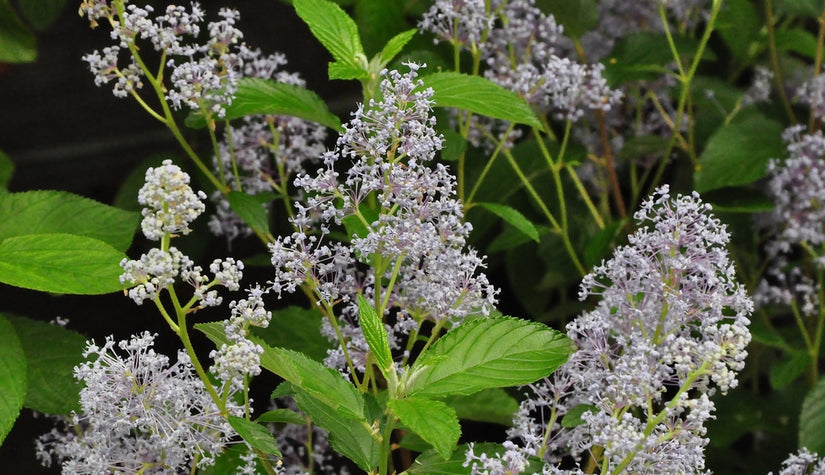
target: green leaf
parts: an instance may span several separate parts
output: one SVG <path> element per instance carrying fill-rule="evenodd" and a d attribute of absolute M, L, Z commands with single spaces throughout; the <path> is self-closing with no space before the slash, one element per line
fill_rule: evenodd
<path fill-rule="evenodd" d="M 60 191 L 28 191 L 28 192 L 0 194 L 0 236 L 0 241 L 12 237 L 35 234 L 66 233 L 100 240 L 117 250 L 125 252 L 129 248 L 140 220 L 140 215 L 100 203 L 71 193 Z"/>
<path fill-rule="evenodd" d="M 556 21 L 564 27 L 564 35 L 572 39 L 578 39 L 587 32 L 595 28 L 598 24 L 598 4 L 597 0 L 578 0 L 574 1 L 566 0 L 546 0 L 539 3 L 545 12 L 550 13 L 555 17 Z"/>
<path fill-rule="evenodd" d="M 387 407 L 395 413 L 403 424 L 435 448 L 438 453 L 445 459 L 449 458 L 455 448 L 461 434 L 461 430 L 454 410 L 443 402 L 423 398 L 410 397 L 403 399 L 392 399 L 387 402 Z"/>
<path fill-rule="evenodd" d="M 715 212 L 742 213 L 758 213 L 771 211 L 774 207 L 773 201 L 767 196 L 760 191 L 750 188 L 726 188 L 705 193 L 701 196 L 705 202 L 711 203 Z"/>
<path fill-rule="evenodd" d="M 516 94 L 500 86 L 485 78 L 452 72 L 438 72 L 421 77 L 425 87 L 433 88 L 433 100 L 437 107 L 453 107 L 490 117 L 541 128 L 541 124 L 528 104 Z"/>
<path fill-rule="evenodd" d="M 14 10 L 9 4 L 8 0 L 0 0 L 0 63 L 16 63 L 31 62 L 37 60 L 37 49 L 35 36 L 21 21 Z"/>
<path fill-rule="evenodd" d="M 123 286 L 118 280 L 123 271 L 118 263 L 127 256 L 102 241 L 82 236 L 58 233 L 9 237 L 0 243 L 0 282 L 19 287 L 46 292 L 89 295 L 110 293 L 122 290 Z"/>
<path fill-rule="evenodd" d="M 586 412 L 591 412 L 595 413 L 598 412 L 598 408 L 594 405 L 580 404 L 573 407 L 563 416 L 561 423 L 562 427 L 567 428 L 573 428 L 585 422 L 580 417 Z"/>
<path fill-rule="evenodd" d="M 418 31 L 415 27 L 397 34 L 388 41 L 381 52 L 381 62 L 385 65 L 394 59 L 403 49 L 406 45 L 415 35 Z"/>
<path fill-rule="evenodd" d="M 242 220 L 254 230 L 258 233 L 265 236 L 270 235 L 268 217 L 265 208 L 259 200 L 249 194 L 239 191 L 233 190 L 228 193 L 226 197 L 232 209 L 237 215 Z"/>
<path fill-rule="evenodd" d="M 240 467 L 244 466 L 247 463 L 243 461 L 242 456 L 247 455 L 250 451 L 249 447 L 245 444 L 232 444 L 227 447 L 216 457 L 214 465 L 204 467 L 197 470 L 198 475 L 237 475 Z M 255 463 L 256 467 L 255 473 L 265 473 L 265 470 L 260 460 L 256 459 Z"/>
<path fill-rule="evenodd" d="M 23 349 L 13 326 L 6 318 L 0 315 L 0 445 L 4 440 L 18 417 L 26 395 L 27 387 L 26 374 L 27 364 Z"/>
<path fill-rule="evenodd" d="M 446 461 L 434 450 L 427 451 L 418 456 L 411 467 L 401 475 L 468 475 L 472 472 L 470 467 L 465 467 L 466 453 L 469 448 L 467 444 L 461 444 Z M 474 443 L 473 449 L 476 456 L 484 453 L 490 456 L 501 455 L 506 451 L 501 444 L 487 443 Z M 542 472 L 543 462 L 536 457 L 530 457 L 528 466 L 522 473 L 538 474 Z"/>
<path fill-rule="evenodd" d="M 356 0 L 354 4 L 353 16 L 358 28 L 358 33 L 363 45 L 365 53 L 372 55 L 382 49 L 391 38 L 398 32 L 408 27 L 405 19 L 404 2 L 389 2 L 385 0 Z"/>
<path fill-rule="evenodd" d="M 791 51 L 812 59 L 816 58 L 817 41 L 816 37 L 810 32 L 802 28 L 789 28 L 776 31 L 775 38 L 776 49 L 779 51 Z"/>
<path fill-rule="evenodd" d="M 494 203 L 476 203 L 476 204 L 498 216 L 520 231 L 535 242 L 539 242 L 539 233 L 534 224 L 527 219 L 524 215 L 510 206 Z"/>
<path fill-rule="evenodd" d="M 606 257 L 610 254 L 612 246 L 626 220 L 608 222 L 604 229 L 598 230 L 586 243 L 583 255 L 584 267 L 591 268 L 600 263 Z"/>
<path fill-rule="evenodd" d="M 325 102 L 314 92 L 299 86 L 257 78 L 243 78 L 239 82 L 237 91 L 231 105 L 227 106 L 225 119 L 230 120 L 250 115 L 281 115 L 297 117 L 324 125 L 337 131 L 342 131 L 340 120 L 329 111 Z M 207 125 L 204 116 L 200 114 L 192 113 L 186 119 L 185 124 L 191 128 L 202 128 Z"/>
<path fill-rule="evenodd" d="M 769 381 L 773 389 L 779 390 L 784 388 L 802 375 L 809 366 L 811 362 L 809 355 L 804 351 L 798 350 L 794 350 L 786 353 L 778 360 L 771 365 L 769 373 Z"/>
<path fill-rule="evenodd" d="M 317 309 L 306 309 L 294 306 L 283 309 L 272 311 L 272 318 L 267 328 L 255 327 L 251 329 L 253 334 L 260 338 L 270 346 L 287 348 L 293 350 L 302 352 L 314 360 L 321 361 L 327 356 L 327 350 L 331 348 L 331 343 L 320 332 L 323 316 Z"/>
<path fill-rule="evenodd" d="M 14 169 L 14 164 L 8 156 L 0 150 L 0 190 L 6 190 L 13 175 Z"/>
<path fill-rule="evenodd" d="M 758 40 L 763 23 L 754 4 L 748 0 L 726 0 L 723 4 L 718 16 L 715 28 L 735 57 L 742 61 L 747 60 L 752 54 L 754 42 Z"/>
<path fill-rule="evenodd" d="M 805 447 L 812 452 L 820 453 L 825 453 L 825 377 L 822 377 L 806 396 L 802 404 L 799 422 L 799 447 Z"/>
<path fill-rule="evenodd" d="M 369 75 L 365 73 L 363 67 L 338 62 L 334 62 L 328 64 L 328 75 L 330 80 L 347 80 L 354 79 L 361 80 L 366 79 Z"/>
<path fill-rule="evenodd" d="M 21 13 L 34 28 L 41 31 L 52 25 L 58 18 L 62 12 L 64 6 L 67 0 L 20 0 L 16 3 Z"/>
<path fill-rule="evenodd" d="M 774 7 L 778 15 L 799 15 L 814 19 L 818 18 L 825 7 L 825 1 L 821 0 L 782 0 L 782 1 L 774 3 Z"/>
<path fill-rule="evenodd" d="M 307 421 L 301 414 L 289 409 L 275 409 L 264 412 L 256 418 L 256 422 L 261 423 L 284 423 L 298 425 L 306 425 Z"/>
<path fill-rule="evenodd" d="M 467 140 L 458 132 L 450 128 L 439 130 L 444 138 L 444 145 L 440 152 L 441 158 L 442 160 L 451 162 L 458 161 L 462 154 L 464 154 L 468 147 Z"/>
<path fill-rule="evenodd" d="M 435 397 L 457 394 L 468 395 L 488 388 L 514 386 L 533 382 L 550 374 L 569 357 L 575 349 L 573 343 L 563 334 L 538 323 L 507 317 L 497 317 L 466 321 L 443 336 L 416 360 L 409 372 L 408 395 Z"/>
<path fill-rule="evenodd" d="M 19 338 L 28 363 L 26 374 L 28 386 L 25 403 L 26 407 L 48 414 L 68 414 L 72 411 L 79 411 L 79 395 L 80 385 L 74 377 L 74 368 L 85 360 L 82 354 L 86 346 L 86 339 L 83 335 L 60 326 L 21 317 L 9 317 Z"/>
<path fill-rule="evenodd" d="M 365 339 L 382 373 L 386 376 L 391 372 L 395 371 L 388 339 L 388 335 L 381 317 L 377 313 L 370 303 L 359 292 L 358 297 L 360 323 Z"/>
<path fill-rule="evenodd" d="M 612 51 L 604 60 L 605 68 L 603 74 L 612 88 L 629 81 L 640 80 L 654 80 L 669 72 L 663 65 L 673 62 L 673 54 L 666 35 L 647 31 L 640 31 L 629 34 L 618 40 Z M 677 36 L 673 38 L 676 49 L 681 58 L 687 59 L 695 55 L 699 42 L 692 38 Z M 712 51 L 705 49 L 702 59 L 710 59 L 714 57 Z"/>
<path fill-rule="evenodd" d="M 765 176 L 769 159 L 784 155 L 785 148 L 781 139 L 783 125 L 758 114 L 754 114 L 741 121 L 723 126 L 711 136 L 705 149 L 698 160 L 698 168 L 694 176 L 695 188 L 699 193 L 725 187 L 749 184 Z"/>
<path fill-rule="evenodd" d="M 529 237 L 522 232 L 512 227 L 506 227 L 489 245 L 487 248 L 487 252 L 491 254 L 496 252 L 509 250 L 531 241 L 530 237 Z M 553 232 L 549 226 L 539 225 L 536 228 L 539 234 L 539 238 L 544 235 Z"/>
<path fill-rule="evenodd" d="M 229 415 L 228 421 L 234 430 L 252 447 L 266 454 L 271 454 L 281 458 L 282 453 L 278 450 L 275 438 L 267 429 L 258 423 L 234 416 Z"/>
<path fill-rule="evenodd" d="M 360 40 L 358 29 L 355 23 L 346 12 L 333 2 L 326 0 L 294 0 L 293 2 L 296 12 L 309 27 L 312 33 L 330 53 L 335 61 L 355 72 L 360 71 L 358 75 L 351 78 L 368 77 L 366 56 Z"/>
<path fill-rule="evenodd" d="M 480 422 L 489 422 L 511 427 L 513 418 L 519 407 L 518 402 L 505 391 L 499 388 L 489 388 L 470 395 L 454 395 L 445 397 L 444 402 L 455 410 L 457 417 L 462 420 L 470 420 Z"/>

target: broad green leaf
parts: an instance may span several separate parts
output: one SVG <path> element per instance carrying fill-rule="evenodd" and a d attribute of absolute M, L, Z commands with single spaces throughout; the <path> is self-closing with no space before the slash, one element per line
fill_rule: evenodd
<path fill-rule="evenodd" d="M 573 39 L 578 39 L 585 33 L 595 28 L 598 24 L 598 0 L 578 0 L 574 1 L 566 0 L 541 0 L 537 3 L 543 7 L 544 11 L 553 15 L 556 21 L 564 27 L 564 35 Z"/>
<path fill-rule="evenodd" d="M 265 236 L 270 234 L 268 217 L 265 209 L 260 201 L 254 197 L 246 193 L 234 190 L 227 193 L 227 199 L 232 209 L 237 215 L 241 219 L 255 231 Z"/>
<path fill-rule="evenodd" d="M 360 38 L 357 26 L 345 11 L 333 2 L 326 0 L 294 0 L 293 4 L 297 13 L 308 26 L 313 34 L 330 53 L 335 61 L 362 73 L 360 76 L 367 77 L 366 64 L 366 56 Z"/>
<path fill-rule="evenodd" d="M 0 190 L 7 189 L 9 183 L 13 175 L 14 169 L 14 164 L 8 156 L 0 150 Z"/>
<path fill-rule="evenodd" d="M 791 51 L 812 59 L 816 58 L 817 41 L 816 37 L 810 32 L 802 28 L 789 28 L 776 31 L 775 36 L 776 49 L 780 51 Z"/>
<path fill-rule="evenodd" d="M 505 391 L 499 388 L 489 388 L 470 395 L 455 395 L 445 397 L 444 402 L 455 410 L 457 417 L 462 420 L 470 420 L 480 422 L 488 422 L 500 424 L 506 426 L 511 426 L 513 418 L 519 407 L 518 402 Z"/>
<path fill-rule="evenodd" d="M 280 457 L 282 455 L 278 449 L 275 437 L 263 426 L 255 422 L 238 417 L 229 415 L 228 421 L 234 430 L 252 447 L 266 454 L 271 454 Z"/>
<path fill-rule="evenodd" d="M 264 412 L 254 420 L 259 423 L 285 423 L 299 425 L 305 425 L 307 422 L 303 416 L 293 410 L 287 409 L 275 409 Z"/>
<path fill-rule="evenodd" d="M 563 416 L 561 423 L 562 427 L 568 428 L 572 428 L 584 423 L 581 417 L 585 412 L 598 412 L 598 408 L 594 405 L 580 404 L 573 407 Z"/>
<path fill-rule="evenodd" d="M 453 107 L 490 117 L 541 128 L 541 124 L 528 104 L 516 94 L 500 86 L 485 78 L 452 72 L 438 72 L 421 77 L 425 87 L 433 88 L 433 99 L 437 107 Z"/>
<path fill-rule="evenodd" d="M 123 286 L 118 280 L 123 271 L 118 263 L 127 256 L 102 241 L 83 236 L 57 233 L 10 237 L 0 242 L 0 282 L 19 287 L 46 292 L 89 295 L 110 293 L 122 290 Z"/>
<path fill-rule="evenodd" d="M 99 202 L 63 191 L 30 191 L 26 192 L 0 194 L 0 241 L 10 237 L 35 234 L 63 233 L 93 238 L 104 242 L 113 248 L 124 252 L 129 248 L 140 220 L 140 214 L 122 210 Z"/>
<path fill-rule="evenodd" d="M 810 391 L 806 396 L 802 404 L 799 422 L 799 447 L 805 447 L 812 452 L 820 453 L 825 453 L 825 377 L 822 377 Z"/>
<path fill-rule="evenodd" d="M 573 344 L 565 335 L 542 324 L 508 317 L 497 317 L 466 321 L 443 336 L 416 360 L 409 372 L 408 395 L 435 397 L 457 394 L 468 395 L 487 388 L 514 386 L 530 383 L 547 376 L 566 360 L 575 349 Z"/>
<path fill-rule="evenodd" d="M 763 23 L 757 11 L 756 5 L 748 0 L 726 0 L 722 5 L 716 24 L 716 30 L 735 57 L 741 61 L 746 61 L 753 53 L 753 43 L 758 40 Z"/>
<path fill-rule="evenodd" d="M 373 436 L 370 428 L 371 424 L 362 418 L 350 417 L 334 409 L 328 404 L 316 397 L 303 390 L 296 388 L 295 401 L 299 408 L 309 416 L 315 424 L 329 432 L 331 446 L 337 452 L 345 456 L 354 462 L 365 471 L 369 471 L 377 466 L 380 452 L 379 445 Z"/>
<path fill-rule="evenodd" d="M 58 18 L 62 12 L 64 6 L 67 0 L 18 0 L 17 5 L 21 13 L 34 28 L 41 31 L 52 25 Z"/>
<path fill-rule="evenodd" d="M 401 475 L 469 475 L 472 467 L 464 466 L 466 455 L 469 448 L 467 444 L 462 444 L 455 450 L 450 458 L 446 460 L 434 450 L 427 451 L 418 456 L 411 467 Z M 474 443 L 473 448 L 474 454 L 479 455 L 483 453 L 491 456 L 504 454 L 505 450 L 501 444 L 487 443 Z M 529 465 L 523 473 L 536 474 L 542 473 L 543 464 L 541 460 L 532 456 L 529 460 Z"/>
<path fill-rule="evenodd" d="M 778 390 L 782 389 L 802 375 L 809 366 L 811 362 L 809 355 L 805 351 L 795 350 L 786 353 L 771 365 L 769 373 L 769 381 L 773 389 Z"/>
<path fill-rule="evenodd" d="M 10 317 L 20 341 L 28 364 L 27 370 L 28 390 L 25 403 L 26 407 L 48 414 L 68 414 L 79 409 L 79 395 L 80 385 L 74 377 L 73 368 L 85 360 L 82 354 L 86 345 L 86 339 L 83 335 L 63 327 L 21 317 Z"/>
<path fill-rule="evenodd" d="M 282 347 L 302 352 L 314 360 L 321 361 L 327 356 L 327 350 L 331 348 L 331 342 L 319 332 L 324 316 L 316 309 L 307 309 L 295 306 L 273 311 L 271 321 L 267 328 L 252 327 L 252 333 L 260 338 L 270 346 L 275 347 Z"/>
<path fill-rule="evenodd" d="M 387 64 L 395 58 L 403 49 L 406 45 L 415 35 L 418 31 L 417 29 L 413 28 L 397 34 L 388 41 L 381 52 L 381 61 L 383 64 Z"/>
<path fill-rule="evenodd" d="M 8 0 L 0 0 L 0 63 L 16 63 L 31 62 L 37 60 L 37 52 L 36 39 L 34 35 L 22 22 L 15 11 L 10 5 Z"/>
<path fill-rule="evenodd" d="M 720 128 L 711 136 L 705 149 L 698 160 L 697 170 L 694 175 L 695 189 L 701 192 L 727 187 L 749 184 L 766 175 L 768 160 L 784 155 L 785 149 L 781 139 L 783 125 L 758 114 L 754 114 L 739 122 L 731 123 Z"/>
<path fill-rule="evenodd" d="M 443 402 L 423 398 L 410 397 L 403 399 L 392 399 L 387 402 L 387 407 L 395 413 L 403 424 L 435 448 L 438 453 L 445 459 L 449 458 L 455 448 L 461 434 L 461 430 L 454 410 Z"/>
<path fill-rule="evenodd" d="M 325 102 L 314 92 L 299 86 L 257 78 L 243 78 L 239 82 L 237 91 L 231 105 L 227 106 L 225 119 L 229 120 L 251 115 L 279 115 L 292 116 L 318 123 L 338 131 L 342 130 L 340 120 L 329 111 Z M 203 115 L 193 113 L 188 116 L 185 122 L 188 127 L 195 128 L 201 128 L 207 125 Z"/>
<path fill-rule="evenodd" d="M 379 368 L 385 376 L 390 372 L 395 371 L 388 339 L 388 335 L 382 319 L 377 313 L 370 303 L 359 292 L 358 297 L 360 323 L 365 339 L 371 351 L 375 358 Z"/>
<path fill-rule="evenodd" d="M 477 203 L 475 204 L 495 214 L 534 241 L 539 242 L 539 233 L 534 224 L 518 211 L 510 206 L 494 203 Z"/>
<path fill-rule="evenodd" d="M 26 378 L 27 364 L 23 349 L 14 328 L 7 318 L 0 315 L 0 445 L 12 428 L 18 416 L 23 405 L 27 389 L 27 382 Z"/>

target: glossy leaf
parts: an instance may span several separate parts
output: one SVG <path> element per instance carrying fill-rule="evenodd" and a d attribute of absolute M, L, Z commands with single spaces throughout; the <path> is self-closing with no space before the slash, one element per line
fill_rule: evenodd
<path fill-rule="evenodd" d="M 535 225 L 517 210 L 509 206 L 496 203 L 477 203 L 475 204 L 493 213 L 517 229 L 525 235 L 534 241 L 539 242 L 539 233 Z"/>
<path fill-rule="evenodd" d="M 55 233 L 53 234 L 38 234 L 10 237 L 0 242 L 0 282 L 19 287 L 46 292 L 89 295 L 115 292 L 123 289 L 123 285 L 118 280 L 123 271 L 118 263 L 127 256 L 101 241 L 83 236 Z"/>
<path fill-rule="evenodd" d="M 23 349 L 14 328 L 7 318 L 0 315 L 0 445 L 12 428 L 21 410 L 27 391 L 26 368 L 26 361 Z"/>
<path fill-rule="evenodd" d="M 542 324 L 508 317 L 498 317 L 466 321 L 443 336 L 432 346 L 419 356 L 409 372 L 408 395 L 435 397 L 457 394 L 468 395 L 488 388 L 514 386 L 530 383 L 549 375 L 571 355 L 575 346 L 565 335 Z"/>
<path fill-rule="evenodd" d="M 282 115 L 296 117 L 318 123 L 338 131 L 342 130 L 340 120 L 330 112 L 325 102 L 314 92 L 299 86 L 257 78 L 243 78 L 239 82 L 237 91 L 231 105 L 227 106 L 225 119 L 229 120 L 251 115 Z M 206 122 L 202 114 L 193 113 L 188 116 L 185 122 L 188 127 L 195 128 L 201 128 L 206 126 Z"/>
<path fill-rule="evenodd" d="M 382 373 L 386 376 L 388 371 L 395 371 L 387 333 L 386 329 L 382 320 L 370 303 L 366 300 L 362 294 L 358 294 L 359 318 L 364 337 Z"/>
<path fill-rule="evenodd" d="M 263 426 L 255 422 L 238 417 L 229 415 L 228 421 L 234 430 L 252 447 L 266 454 L 271 454 L 281 458 L 281 453 L 277 447 L 277 443 L 274 436 Z"/>
<path fill-rule="evenodd" d="M 806 396 L 802 404 L 799 422 L 799 447 L 805 447 L 812 452 L 821 453 L 825 453 L 825 419 L 825 377 L 822 377 L 810 391 Z"/>
<path fill-rule="evenodd" d="M 64 233 L 93 238 L 104 242 L 113 248 L 124 252 L 129 248 L 141 218 L 138 213 L 125 211 L 87 198 L 63 191 L 29 191 L 25 192 L 0 194 L 0 224 L 0 241 L 10 237 L 35 234 Z"/>
<path fill-rule="evenodd" d="M 530 107 L 521 97 L 483 77 L 473 76 L 452 72 L 440 72 L 421 77 L 425 87 L 431 87 L 434 93 L 432 98 L 437 107 L 453 107 L 490 117 L 541 128 L 540 123 Z"/>
<path fill-rule="evenodd" d="M 410 397 L 403 399 L 395 399 L 387 401 L 387 407 L 395 413 L 403 424 L 435 448 L 438 453 L 445 459 L 449 458 L 455 448 L 461 433 L 461 429 L 454 410 L 443 402 L 423 398 Z"/>

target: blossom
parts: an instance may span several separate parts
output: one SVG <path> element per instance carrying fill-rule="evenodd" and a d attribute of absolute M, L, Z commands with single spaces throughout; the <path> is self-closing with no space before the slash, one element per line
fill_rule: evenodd
<path fill-rule="evenodd" d="M 158 240 L 166 233 L 179 234 L 188 234 L 191 230 L 188 225 L 206 209 L 202 201 L 207 197 L 202 191 L 195 193 L 189 185 L 190 177 L 169 159 L 163 161 L 162 166 L 147 169 L 145 177 L 145 183 L 139 191 L 138 202 L 145 207 L 142 211 L 143 219 L 141 226 L 143 232 L 146 237 L 153 240 Z"/>

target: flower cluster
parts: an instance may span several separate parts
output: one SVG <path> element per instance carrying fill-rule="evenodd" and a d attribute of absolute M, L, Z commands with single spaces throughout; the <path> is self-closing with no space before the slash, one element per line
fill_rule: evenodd
<path fill-rule="evenodd" d="M 483 45 L 483 39 L 488 31 L 493 26 L 494 16 L 488 11 L 484 0 L 436 0 L 432 6 L 423 16 L 419 26 L 422 30 L 431 32 L 435 35 L 434 42 L 445 41 L 470 49 L 476 49 Z"/>
<path fill-rule="evenodd" d="M 825 473 L 825 460 L 818 457 L 817 453 L 811 452 L 806 448 L 802 447 L 796 454 L 792 454 L 782 463 L 783 468 L 778 475 L 805 475 L 809 474 L 818 475 Z M 768 475 L 772 475 L 771 471 Z"/>
<path fill-rule="evenodd" d="M 300 175 L 295 184 L 307 194 L 306 203 L 295 203 L 300 213 L 292 220 L 297 230 L 292 236 L 281 238 L 270 246 L 276 276 L 271 285 L 276 292 L 293 291 L 296 286 L 308 281 L 316 291 L 320 302 L 332 306 L 340 299 L 351 307 L 341 312 L 347 323 L 341 330 L 350 340 L 354 354 L 365 353 L 367 347 L 357 325 L 357 310 L 353 297 L 358 291 L 383 304 L 384 309 L 397 308 L 396 325 L 389 330 L 399 339 L 424 320 L 460 322 L 469 313 L 488 312 L 495 300 L 496 291 L 478 270 L 484 267 L 483 259 L 473 251 L 463 250 L 471 227 L 462 221 L 462 206 L 454 197 L 455 180 L 442 164 L 428 165 L 441 146 L 443 139 L 434 131 L 434 120 L 431 115 L 432 91 L 423 89 L 417 77 L 418 64 L 408 64 L 410 72 L 383 71 L 380 100 L 360 106 L 338 140 L 337 150 L 324 155 L 325 168 L 319 169 L 315 176 Z M 332 226 L 344 223 L 352 239 L 349 246 L 325 244 L 323 239 Z M 343 178 L 335 168 L 342 156 L 352 161 Z M 369 264 L 369 271 L 361 272 L 359 264 Z"/>
<path fill-rule="evenodd" d="M 110 336 L 101 348 L 90 341 L 83 356 L 97 356 L 75 368 L 75 377 L 86 385 L 80 392 L 80 413 L 72 415 L 68 431 L 62 432 L 55 429 L 39 438 L 37 444 L 38 457 L 47 465 L 55 459 L 62 464 L 63 473 L 171 473 L 187 471 L 195 461 L 199 467 L 211 465 L 227 444 L 236 434 L 204 387 L 185 352 L 179 351 L 177 362 L 170 364 L 169 358 L 153 351 L 155 335 L 145 332 L 126 341 L 115 342 Z M 229 406 L 229 413 L 242 416 L 242 408 Z"/>
<path fill-rule="evenodd" d="M 730 236 L 697 195 L 671 197 L 665 185 L 643 204 L 634 217 L 642 227 L 629 237 L 629 245 L 616 249 L 612 258 L 595 269 L 582 283 L 580 297 L 599 296 L 597 308 L 576 318 L 567 328 L 567 335 L 578 345 L 578 351 L 554 373 L 553 379 L 531 385 L 531 395 L 523 402 L 508 435 L 524 444 L 509 451 L 511 460 L 519 453 L 536 454 L 551 462 L 564 453 L 578 456 L 599 446 L 607 473 L 622 471 L 633 473 L 694 473 L 704 467 L 705 423 L 711 417 L 715 406 L 709 398 L 717 389 L 724 393 L 737 386 L 737 372 L 744 368 L 745 348 L 750 340 L 747 315 L 752 311 L 752 303 L 737 281 L 725 248 Z M 581 411 L 580 423 L 574 427 L 561 427 L 560 417 L 575 410 Z"/>
<path fill-rule="evenodd" d="M 150 240 L 160 240 L 166 233 L 175 234 L 188 234 L 191 230 L 188 225 L 206 209 L 202 201 L 207 197 L 202 191 L 195 193 L 190 186 L 190 177 L 169 159 L 163 161 L 162 166 L 147 169 L 145 176 L 145 183 L 138 192 L 138 203 L 144 206 L 142 211 L 143 219 L 141 225 L 144 235 Z"/>

